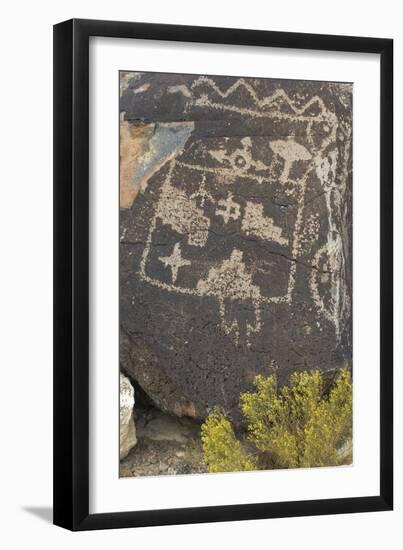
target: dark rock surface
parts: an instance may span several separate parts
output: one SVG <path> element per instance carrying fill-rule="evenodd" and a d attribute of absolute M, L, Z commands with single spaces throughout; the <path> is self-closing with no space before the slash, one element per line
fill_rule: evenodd
<path fill-rule="evenodd" d="M 120 287 L 121 366 L 161 408 L 174 414 L 203 418 L 216 404 L 236 420 L 240 392 L 250 389 L 256 373 L 269 374 L 274 367 L 283 382 L 291 371 L 318 368 L 329 371 L 352 357 L 351 281 L 352 227 L 352 86 L 347 84 L 183 75 L 125 73 L 121 97 L 121 138 Z"/>

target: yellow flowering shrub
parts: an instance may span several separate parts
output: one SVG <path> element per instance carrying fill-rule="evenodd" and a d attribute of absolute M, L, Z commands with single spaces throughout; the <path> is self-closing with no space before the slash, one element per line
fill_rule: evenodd
<path fill-rule="evenodd" d="M 255 469 L 255 465 L 252 459 L 242 449 L 240 441 L 236 437 L 232 425 L 225 416 L 218 412 L 213 412 L 206 420 L 202 426 L 201 430 L 201 434 L 204 456 L 205 461 L 208 467 L 210 472 L 230 472 Z"/>
<path fill-rule="evenodd" d="M 289 384 L 279 388 L 277 378 L 274 374 L 266 378 L 260 375 L 255 378 L 256 391 L 241 394 L 240 403 L 247 427 L 247 444 L 255 450 L 244 451 L 245 443 L 237 439 L 230 422 L 221 413 L 215 413 L 207 418 L 202 427 L 202 441 L 205 459 L 210 471 L 236 471 L 250 469 L 310 467 L 336 465 L 351 462 L 351 454 L 339 451 L 352 438 L 352 384 L 350 370 L 341 369 L 331 389 L 326 392 L 323 376 L 319 371 L 292 373 Z"/>

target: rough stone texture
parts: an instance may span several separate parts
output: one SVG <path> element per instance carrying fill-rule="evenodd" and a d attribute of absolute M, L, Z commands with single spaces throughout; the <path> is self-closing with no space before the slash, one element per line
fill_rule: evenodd
<path fill-rule="evenodd" d="M 193 473 L 202 473 L 207 472 L 207 467 L 204 462 L 200 436 L 200 424 L 195 420 L 187 418 L 179 418 L 171 416 L 151 406 L 144 408 L 136 404 L 135 413 L 138 442 L 135 447 L 120 464 L 120 477 L 160 475 L 179 475 Z"/>
<path fill-rule="evenodd" d="M 122 374 L 120 374 L 120 458 L 121 460 L 127 456 L 131 449 L 135 446 L 137 441 L 136 436 L 136 431 L 133 416 L 133 409 L 135 400 L 134 397 L 134 390 L 128 378 Z"/>
<path fill-rule="evenodd" d="M 317 368 L 329 370 L 351 361 L 352 149 L 352 88 L 351 84 L 185 75 L 125 73 L 121 91 L 121 139 L 120 286 L 121 362 L 123 370 L 132 376 L 160 408 L 172 413 L 203 418 L 216 404 L 236 420 L 240 392 L 251 388 L 255 374 L 276 371 L 283 382 L 293 370 Z"/>
<path fill-rule="evenodd" d="M 185 444 L 191 435 L 199 436 L 199 427 L 195 428 L 195 425 L 190 423 L 190 419 L 171 416 L 155 409 L 153 412 L 153 417 L 145 422 L 139 421 L 138 424 L 137 434 L 139 438 L 144 437 L 156 441 L 170 441 Z"/>

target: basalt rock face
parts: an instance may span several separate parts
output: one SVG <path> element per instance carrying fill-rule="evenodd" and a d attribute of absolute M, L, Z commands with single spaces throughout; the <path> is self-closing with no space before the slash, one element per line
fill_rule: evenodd
<path fill-rule="evenodd" d="M 203 418 L 216 405 L 236 421 L 240 392 L 251 389 L 255 375 L 271 373 L 274 367 L 282 383 L 292 371 L 316 368 L 331 370 L 351 360 L 352 150 L 352 88 L 350 84 L 199 76 L 125 73 L 121 96 L 120 231 L 120 303 L 122 367 L 162 409 L 175 414 Z"/>

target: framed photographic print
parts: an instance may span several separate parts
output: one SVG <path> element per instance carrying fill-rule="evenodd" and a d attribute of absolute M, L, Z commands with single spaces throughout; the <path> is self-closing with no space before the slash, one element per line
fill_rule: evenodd
<path fill-rule="evenodd" d="M 80 530 L 388 510 L 393 507 L 393 312 L 392 308 L 393 178 L 393 43 L 391 39 L 333 36 L 72 19 L 54 26 L 54 523 L 68 529 Z"/>

